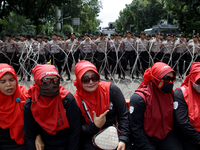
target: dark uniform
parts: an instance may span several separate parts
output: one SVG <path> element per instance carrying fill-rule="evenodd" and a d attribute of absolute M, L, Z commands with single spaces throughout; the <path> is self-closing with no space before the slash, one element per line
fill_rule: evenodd
<path fill-rule="evenodd" d="M 48 43 L 48 49 L 50 53 L 51 57 L 51 64 L 56 65 L 58 69 L 59 74 L 61 75 L 62 68 L 61 67 L 63 60 L 60 58 L 62 58 L 61 53 L 62 55 L 61 50 L 61 48 L 62 46 L 60 42 L 61 41 L 55 40 L 56 41 L 52 40 Z M 57 34 L 55 33 L 52 35 L 57 37 Z M 63 80 L 61 76 L 61 81 Z"/>
<path fill-rule="evenodd" d="M 175 70 L 177 70 L 177 65 L 175 65 L 178 60 L 179 60 L 179 64 L 178 62 L 179 66 L 178 64 L 179 76 L 181 77 L 183 73 L 183 69 L 184 57 L 185 56 L 184 53 L 186 50 L 186 46 L 187 46 L 185 41 L 184 40 L 182 41 L 179 37 L 178 41 L 177 39 L 174 45 L 174 59 L 173 61 L 175 66 L 174 67 Z M 181 33 L 180 37 L 184 37 L 183 33 L 182 35 Z"/>
<path fill-rule="evenodd" d="M 163 62 L 169 65 L 170 65 L 170 62 L 169 61 L 174 48 L 174 43 L 171 39 L 171 35 L 169 34 L 167 34 L 167 40 L 163 42 L 162 41 L 162 46 L 161 51 L 163 52 L 163 56 L 162 61 Z"/>
<path fill-rule="evenodd" d="M 92 41 L 92 40 L 89 39 L 89 35 L 87 34 L 85 34 L 86 39 L 85 40 L 81 42 L 79 49 L 80 49 L 81 57 L 83 60 L 87 60 L 91 62 L 93 62 L 94 47 L 94 45 Z"/>
<path fill-rule="evenodd" d="M 7 40 L 6 39 L 4 49 L 6 56 L 7 56 L 6 61 L 8 64 L 12 65 L 16 72 L 18 71 L 17 68 L 16 56 L 16 52 L 15 41 L 14 42 L 11 38 L 12 37 L 11 34 L 7 33 L 6 36 L 6 38 L 10 38 L 10 39 L 9 41 Z"/>
<path fill-rule="evenodd" d="M 65 67 L 66 73 L 68 76 L 67 80 L 70 80 L 70 75 L 73 62 L 73 56 L 74 52 L 78 49 L 79 44 L 78 40 L 72 38 L 68 39 L 65 43 L 65 47 L 64 49 L 67 55 L 68 56 L 64 59 L 67 59 L 67 64 L 65 64 Z M 70 36 L 74 36 L 73 35 L 75 36 L 75 33 L 70 33 Z"/>
<path fill-rule="evenodd" d="M 110 79 L 107 77 L 108 71 L 109 67 L 108 69 L 109 64 L 108 63 L 108 59 L 107 55 L 109 48 L 109 40 L 106 38 L 104 33 L 100 33 L 102 34 L 99 36 L 102 36 L 95 41 L 96 47 L 96 55 L 97 59 L 96 57 L 97 61 L 96 59 L 96 65 L 98 72 L 100 71 L 100 67 L 102 67 L 102 71 L 103 69 L 105 73 L 105 79 L 108 80 Z"/>
<path fill-rule="evenodd" d="M 123 43 L 123 57 L 122 59 L 123 71 L 124 69 L 123 74 L 124 78 L 125 76 L 125 70 L 127 70 L 128 60 L 130 64 L 130 73 L 132 72 L 132 68 L 135 61 L 135 56 L 136 58 L 135 52 L 135 48 L 134 44 L 135 46 L 134 40 L 129 37 L 128 39 L 128 37 L 126 38 L 122 41 Z M 131 33 L 132 32 L 128 31 L 126 33 L 131 35 Z"/>
<path fill-rule="evenodd" d="M 139 71 L 142 70 L 142 75 L 147 68 L 148 64 L 148 49 L 147 51 L 148 42 L 145 38 L 144 40 L 145 37 L 145 33 L 144 32 L 140 32 L 142 33 L 139 35 L 144 36 L 143 39 L 141 38 L 136 41 L 136 46 L 137 46 L 136 48 L 139 56 L 137 57 L 139 57 L 137 62 L 137 66 L 136 75 L 138 79 L 139 76 Z"/>
<path fill-rule="evenodd" d="M 118 38 L 118 34 L 115 33 L 114 35 L 113 33 L 114 39 L 110 41 L 111 59 L 111 64 L 112 68 L 111 73 L 114 77 L 114 75 L 116 72 L 117 70 L 118 76 L 119 74 L 118 78 L 121 78 L 121 71 L 123 70 L 120 70 L 121 66 L 121 59 L 120 61 L 123 46 L 121 41 Z"/>

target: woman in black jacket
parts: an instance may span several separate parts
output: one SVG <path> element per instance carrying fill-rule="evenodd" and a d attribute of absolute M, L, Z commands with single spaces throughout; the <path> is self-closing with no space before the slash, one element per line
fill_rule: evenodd
<path fill-rule="evenodd" d="M 200 63 L 198 62 L 194 62 L 191 67 L 190 72 L 190 73 L 185 79 L 180 88 L 177 89 L 174 93 L 174 122 L 176 129 L 182 140 L 183 149 L 186 150 L 199 150 L 200 148 Z"/>
<path fill-rule="evenodd" d="M 128 112 L 125 100 L 123 95 L 119 88 L 115 85 L 111 83 L 107 82 L 100 81 L 100 76 L 95 66 L 91 63 L 87 61 L 81 61 L 75 65 L 75 70 L 76 79 L 74 85 L 76 86 L 77 90 L 74 96 L 82 113 L 82 127 L 81 150 L 98 150 L 92 143 L 92 137 L 100 131 L 100 130 L 112 125 L 118 123 L 118 127 L 120 131 L 119 137 L 119 141 L 118 145 L 117 150 L 123 150 L 128 149 L 129 137 L 129 132 Z"/>
<path fill-rule="evenodd" d="M 34 140 L 35 142 L 36 135 L 40 134 L 45 146 L 44 145 L 44 150 L 77 150 L 78 148 L 80 132 L 81 127 L 80 120 L 80 115 L 78 107 L 76 102 L 72 94 L 60 85 L 60 77 L 55 66 L 51 65 L 36 65 L 36 67 L 32 70 L 35 81 L 35 84 L 31 85 L 29 91 L 30 98 L 26 101 L 24 111 L 24 122 L 25 136 L 25 140 L 28 150 L 36 150 L 35 145 Z"/>

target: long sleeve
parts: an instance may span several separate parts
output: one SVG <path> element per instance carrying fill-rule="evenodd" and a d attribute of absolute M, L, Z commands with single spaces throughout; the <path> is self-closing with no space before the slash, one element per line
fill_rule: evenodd
<path fill-rule="evenodd" d="M 25 139 L 25 143 L 27 147 L 28 150 L 36 150 L 35 143 L 36 134 L 35 127 L 36 129 L 35 125 L 35 121 L 34 119 L 30 108 L 31 104 L 31 100 L 30 98 L 25 102 L 24 113 L 24 123 Z"/>
<path fill-rule="evenodd" d="M 110 100 L 113 104 L 113 107 L 115 112 L 116 118 L 117 116 L 118 126 L 119 130 L 121 131 L 119 135 L 119 141 L 121 141 L 127 144 L 129 141 L 130 130 L 129 125 L 128 115 L 128 111 L 124 96 L 123 95 L 121 91 L 115 84 L 111 84 L 110 91 Z"/>
<path fill-rule="evenodd" d="M 132 138 L 133 136 L 133 141 L 136 147 L 141 150 L 153 150 L 153 148 L 150 143 L 150 142 L 147 137 L 143 129 L 143 123 L 145 108 L 146 108 L 145 103 L 142 97 L 137 94 L 133 94 L 130 100 L 129 107 L 130 116 L 129 117 L 131 132 Z"/>
<path fill-rule="evenodd" d="M 70 126 L 69 129 L 70 131 L 68 137 L 69 137 L 68 140 L 68 149 L 71 150 L 77 150 L 79 145 L 79 141 L 81 129 L 80 115 L 79 108 L 77 104 L 75 99 L 71 93 L 70 92 L 67 96 L 67 101 L 70 101 L 66 104 L 63 105 L 65 105 L 66 113 L 68 119 L 69 125 Z"/>
<path fill-rule="evenodd" d="M 174 101 L 176 104 L 177 108 L 174 109 L 174 121 L 175 127 L 179 130 L 182 135 L 183 133 L 184 138 L 186 138 L 190 143 L 195 144 L 200 144 L 200 133 L 193 127 L 194 126 L 190 123 L 188 113 L 188 108 L 183 96 L 181 89 L 177 89 L 174 93 Z"/>

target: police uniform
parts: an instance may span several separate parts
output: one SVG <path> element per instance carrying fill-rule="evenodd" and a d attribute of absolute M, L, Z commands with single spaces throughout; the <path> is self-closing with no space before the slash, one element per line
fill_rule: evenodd
<path fill-rule="evenodd" d="M 173 64 L 174 68 L 174 70 L 177 70 L 177 65 L 175 66 L 174 67 L 175 64 L 177 60 L 179 60 L 179 64 L 178 62 L 179 66 L 178 64 L 179 75 L 182 76 L 183 70 L 184 56 L 186 55 L 182 54 L 186 51 L 186 47 L 187 45 L 185 41 L 181 41 L 179 37 L 178 41 L 177 39 L 174 45 L 174 59 L 173 61 L 174 65 Z M 180 38 L 181 36 L 185 37 L 184 36 L 183 34 L 180 34 Z"/>
<path fill-rule="evenodd" d="M 193 39 L 188 45 L 188 49 L 189 49 L 187 53 L 186 68 L 187 69 L 188 69 L 187 76 L 189 73 L 190 68 L 189 70 L 188 68 L 189 66 L 192 60 L 195 62 L 199 62 L 200 60 L 200 56 L 198 56 L 200 52 L 200 45 L 198 41 L 195 43 Z M 198 37 L 197 35 L 193 35 L 193 38 L 198 38 Z"/>
<path fill-rule="evenodd" d="M 139 76 L 139 71 L 142 70 L 142 75 L 147 68 L 148 64 L 148 49 L 147 51 L 148 41 L 146 39 L 142 40 L 141 38 L 136 41 L 138 56 L 139 54 L 138 58 L 139 57 L 137 62 L 137 66 L 136 75 L 138 79 Z M 144 32 L 142 32 L 140 33 L 145 35 Z"/>
<path fill-rule="evenodd" d="M 67 80 L 70 80 L 70 74 L 73 62 L 73 56 L 74 52 L 78 49 L 79 44 L 78 40 L 74 39 L 73 42 L 71 38 L 69 39 L 65 42 L 65 47 L 64 49 L 67 55 L 66 60 L 67 58 L 67 64 L 65 64 L 65 67 L 66 73 L 68 76 Z M 75 33 L 70 33 L 70 37 L 72 35 L 75 35 Z"/>
<path fill-rule="evenodd" d="M 162 52 L 161 54 L 160 50 L 162 43 L 160 40 L 160 39 L 155 38 L 151 40 L 150 45 L 150 46 L 149 50 L 154 63 L 159 62 L 160 61 L 162 57 Z M 160 35 L 160 33 L 157 33 L 157 35 Z M 152 62 L 151 59 L 150 61 Z"/>
<path fill-rule="evenodd" d="M 163 53 L 163 57 L 162 61 L 167 64 L 170 65 L 169 59 L 170 61 L 170 56 L 173 56 L 170 54 L 172 54 L 174 47 L 174 42 L 172 40 L 168 41 L 167 40 L 163 42 L 162 41 L 162 46 L 161 50 Z M 166 35 L 167 37 L 172 35 L 169 34 Z"/>
<path fill-rule="evenodd" d="M 110 51 L 111 56 L 110 54 L 111 60 L 111 64 L 112 68 L 111 73 L 113 75 L 117 72 L 119 76 L 117 77 L 120 78 L 121 78 L 121 69 L 120 71 L 121 65 L 121 59 L 120 61 L 123 46 L 121 41 L 118 38 L 116 41 L 115 37 L 119 35 L 116 33 L 113 34 L 114 38 L 114 39 L 110 41 L 110 49 L 111 53 Z M 117 64 L 117 68 L 116 66 Z"/>
<path fill-rule="evenodd" d="M 90 40 L 89 40 L 89 36 L 87 33 L 84 35 L 88 37 L 88 39 L 87 39 L 82 42 L 81 43 L 79 48 L 80 48 L 81 57 L 83 60 L 87 60 L 91 62 L 93 62 L 94 47 L 94 45 L 92 41 Z"/>
<path fill-rule="evenodd" d="M 12 65 L 16 72 L 18 72 L 17 67 L 18 63 L 17 65 L 16 56 L 16 50 L 15 43 L 16 43 L 15 41 L 11 39 L 12 40 L 8 41 L 6 39 L 4 49 L 6 56 L 7 54 L 6 62 L 11 65 Z M 6 37 L 12 37 L 11 34 L 8 33 L 7 35 L 6 33 Z"/>
<path fill-rule="evenodd" d="M 39 41 L 35 41 L 33 44 L 33 51 L 36 58 L 34 58 L 38 61 L 36 62 L 40 64 L 45 64 L 47 62 L 46 59 L 47 51 L 45 47 L 46 45 L 47 44 L 43 41 L 40 43 Z M 38 35 L 37 38 L 42 38 L 42 36 L 40 35 Z"/>
<path fill-rule="evenodd" d="M 0 63 L 5 63 L 4 49 L 4 43 L 1 39 L 0 41 Z"/>
<path fill-rule="evenodd" d="M 123 56 L 122 60 L 123 70 L 124 70 L 123 73 L 124 78 L 125 76 L 125 70 L 127 70 L 128 60 L 130 64 L 130 73 L 132 72 L 132 68 L 135 61 L 135 56 L 136 58 L 135 51 L 135 47 L 134 40 L 130 38 L 131 39 L 126 38 L 122 41 L 123 43 Z M 126 32 L 127 34 L 131 34 L 131 32 L 129 31 Z"/>
<path fill-rule="evenodd" d="M 108 66 L 109 67 L 107 54 L 109 49 L 109 40 L 106 38 L 104 33 L 100 33 L 102 34 L 99 36 L 102 36 L 95 41 L 96 49 L 96 58 L 97 56 L 96 60 L 97 58 L 96 62 L 96 66 L 99 73 L 101 65 L 102 67 L 103 70 L 104 68 L 105 75 L 105 79 L 108 80 L 110 79 L 107 76 L 108 72 L 107 68 L 108 70 Z M 101 39 L 102 38 L 104 39 Z"/>
<path fill-rule="evenodd" d="M 61 50 L 61 48 L 62 46 L 59 40 L 53 41 L 55 40 L 52 40 L 48 43 L 47 47 L 48 45 L 48 49 L 50 53 L 51 57 L 51 64 L 56 65 L 58 69 L 59 74 L 61 75 L 62 68 L 61 68 L 63 60 L 60 58 L 62 58 L 61 53 L 62 55 Z M 53 35 L 57 36 L 57 35 L 55 32 Z"/>

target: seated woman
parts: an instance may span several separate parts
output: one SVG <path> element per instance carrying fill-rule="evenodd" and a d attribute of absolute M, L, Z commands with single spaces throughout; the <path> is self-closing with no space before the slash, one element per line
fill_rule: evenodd
<path fill-rule="evenodd" d="M 200 63 L 198 62 L 194 62 L 191 67 L 190 72 L 190 73 L 185 79 L 180 88 L 177 89 L 174 93 L 174 121 L 175 127 L 182 140 L 183 148 L 185 150 L 199 150 L 200 148 Z"/>
<path fill-rule="evenodd" d="M 83 60 L 76 64 L 75 69 L 76 81 L 75 79 L 74 85 L 76 86 L 77 90 L 74 95 L 80 109 L 82 113 L 82 120 L 81 118 L 82 125 L 82 132 L 80 148 L 82 150 L 98 150 L 92 143 L 92 136 L 98 133 L 100 130 L 112 125 L 118 123 L 118 127 L 121 132 L 119 135 L 119 141 L 117 150 L 124 150 L 129 141 L 129 132 L 128 111 L 126 103 L 123 95 L 119 88 L 115 85 L 109 82 L 100 81 L 100 76 L 96 68 L 93 64 L 88 61 Z"/>
<path fill-rule="evenodd" d="M 24 143 L 24 129 L 23 114 L 24 104 L 26 100 L 28 97 L 28 93 L 25 87 L 20 85 L 18 85 L 17 75 L 16 75 L 15 71 L 10 65 L 1 63 L 0 66 L 0 150 L 26 150 L 26 147 Z"/>
<path fill-rule="evenodd" d="M 150 68 L 145 71 L 143 78 L 144 79 L 140 86 L 136 89 L 130 100 L 129 108 L 130 116 L 130 123 L 131 133 L 136 150 L 177 150 L 181 149 L 181 144 L 178 139 L 175 135 L 172 130 L 173 122 L 173 100 L 172 96 L 173 92 L 173 84 L 175 80 L 176 73 L 171 67 L 166 64 L 161 62 L 157 62 Z"/>
<path fill-rule="evenodd" d="M 51 65 L 39 65 L 39 64 L 34 67 L 32 71 L 35 81 L 35 83 L 30 87 L 29 92 L 30 98 L 26 101 L 24 111 L 24 120 L 25 140 L 28 150 L 36 150 L 34 142 L 36 135 L 40 134 L 42 139 L 44 143 L 44 150 L 77 150 L 78 148 L 80 133 L 81 129 L 79 108 L 72 94 L 62 86 L 60 84 L 60 77 L 55 66 Z"/>

